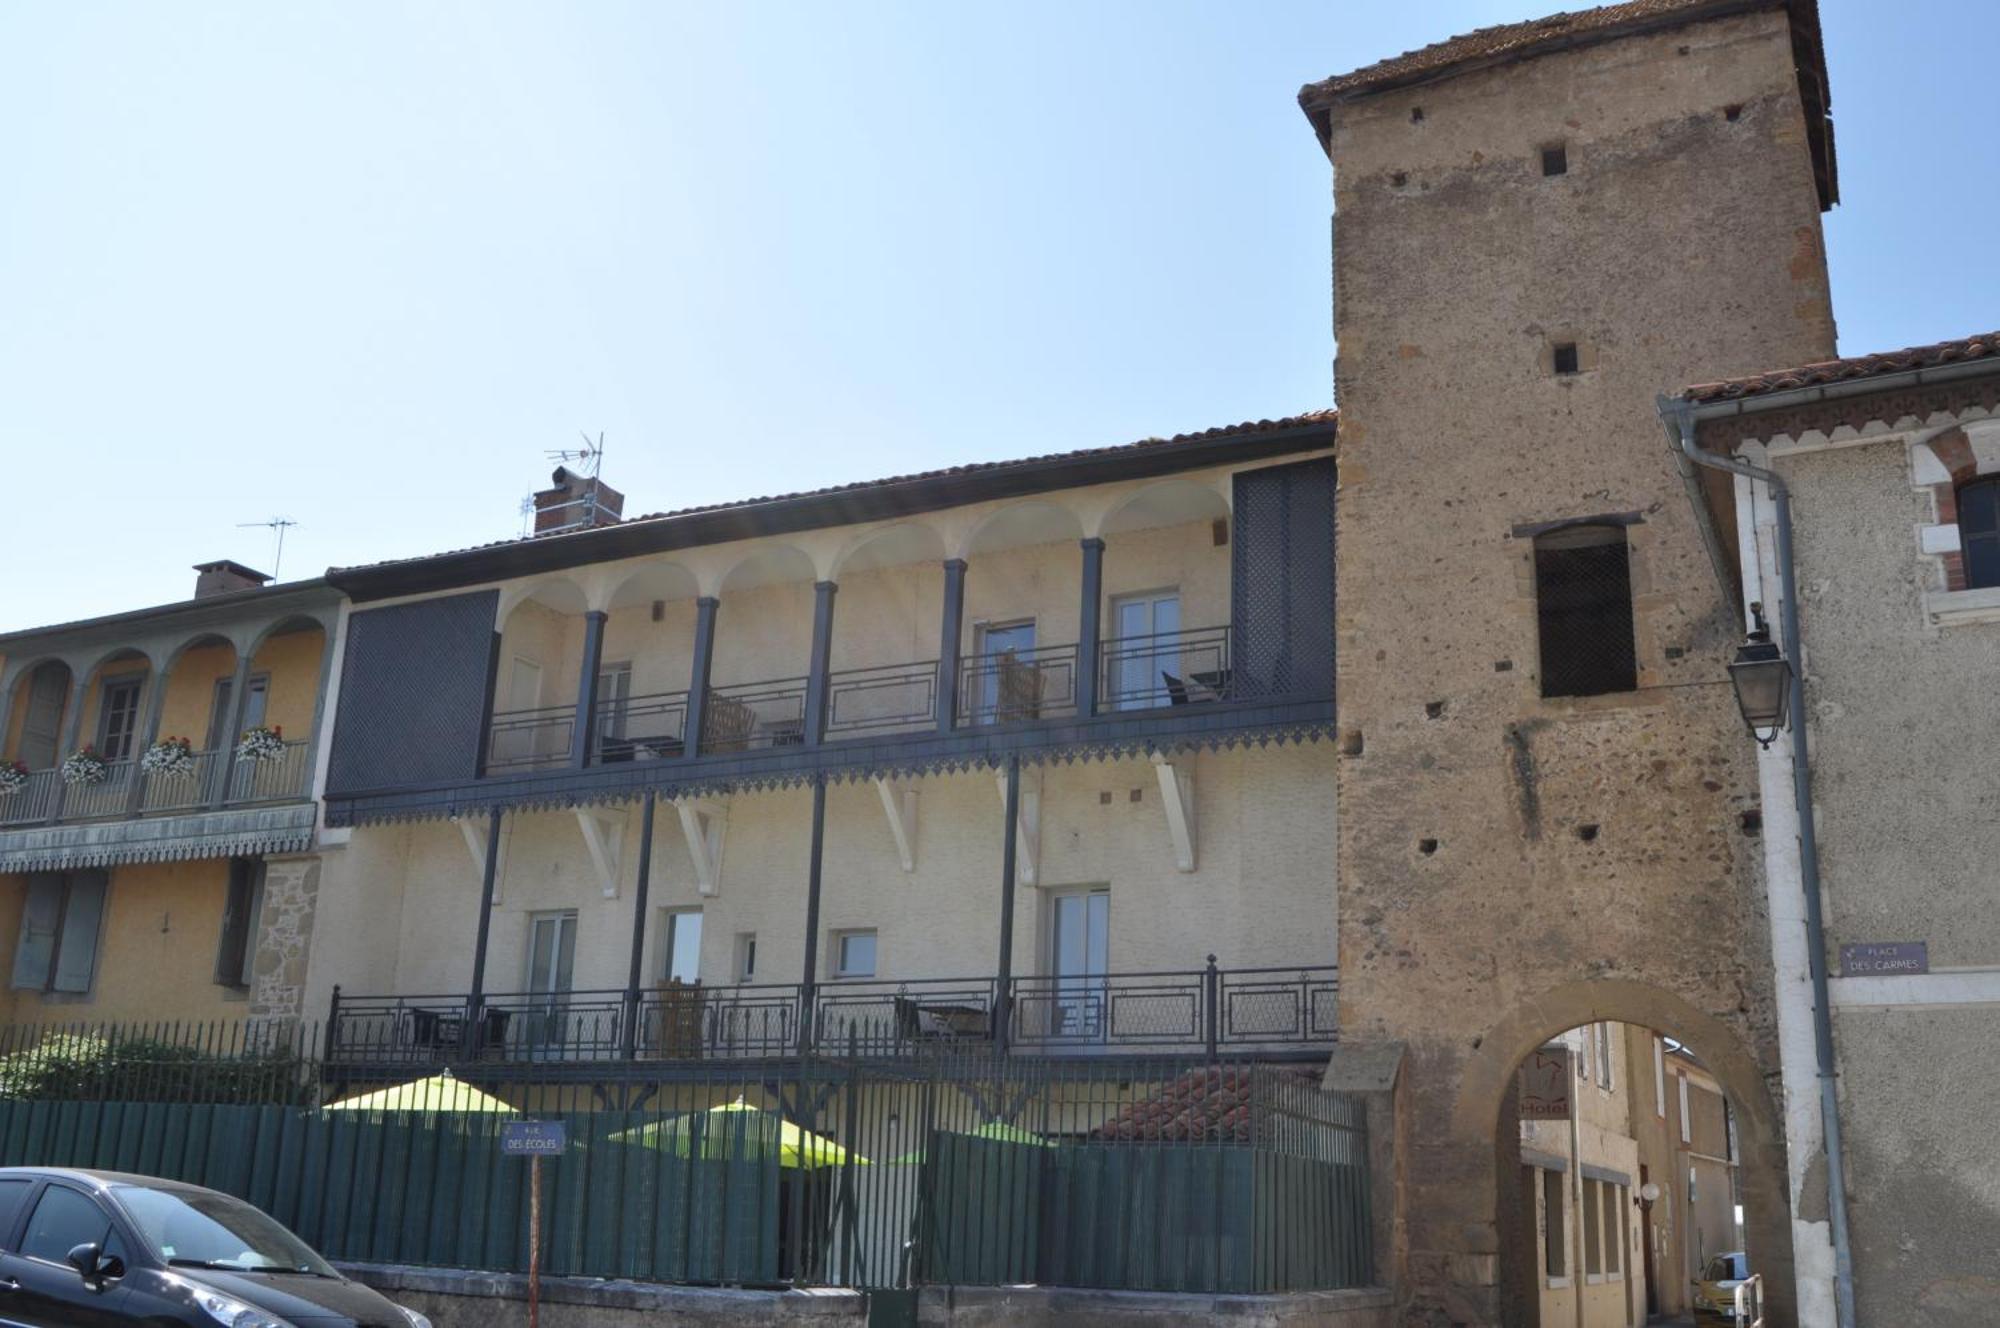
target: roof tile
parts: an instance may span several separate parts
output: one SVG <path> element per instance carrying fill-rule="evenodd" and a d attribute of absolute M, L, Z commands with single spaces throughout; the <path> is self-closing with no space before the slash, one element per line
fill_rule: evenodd
<path fill-rule="evenodd" d="M 1929 368 L 1989 357 L 2000 357 L 2000 331 L 1898 350 L 1824 361 L 1737 378 L 1689 386 L 1681 394 L 1684 400 L 1698 404 L 1760 395 L 1894 373 Z"/>

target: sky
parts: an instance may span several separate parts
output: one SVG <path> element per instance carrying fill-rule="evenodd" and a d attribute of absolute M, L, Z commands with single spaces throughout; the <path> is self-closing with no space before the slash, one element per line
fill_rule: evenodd
<path fill-rule="evenodd" d="M 605 475 L 638 514 L 983 460 L 1124 442 L 1330 405 L 1329 167 L 1294 100 L 1299 85 L 1476 27 L 1540 16 L 1561 0 L 965 3 L 344 3 L 16 4 L 0 19 L 0 469 L 8 495 L 0 631 L 187 598 L 196 562 L 228 557 L 274 571 L 273 518 L 289 518 L 282 576 L 511 538 L 558 451 L 603 435 Z M 2000 261 L 1990 240 L 2000 202 L 1989 86 L 2000 8 L 1984 0 L 1822 0 L 1844 202 L 1825 219 L 1842 352 L 1888 349 L 2000 327 Z"/>

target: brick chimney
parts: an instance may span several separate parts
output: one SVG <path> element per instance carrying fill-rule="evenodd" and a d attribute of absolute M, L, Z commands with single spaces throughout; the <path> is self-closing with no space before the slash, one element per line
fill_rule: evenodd
<path fill-rule="evenodd" d="M 259 588 L 272 580 L 270 576 L 230 560 L 220 560 L 194 566 L 198 576 L 195 591 L 195 599 L 242 590 Z"/>
<path fill-rule="evenodd" d="M 621 521 L 624 496 L 601 480 L 558 466 L 552 474 L 552 487 L 533 494 L 535 515 L 533 533 L 538 536 L 613 525 Z"/>

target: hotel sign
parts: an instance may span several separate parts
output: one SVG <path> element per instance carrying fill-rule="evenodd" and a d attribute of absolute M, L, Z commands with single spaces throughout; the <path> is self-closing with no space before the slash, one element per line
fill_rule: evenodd
<path fill-rule="evenodd" d="M 1546 1047 L 1533 1052 L 1523 1063 L 1518 1074 L 1519 1118 L 1524 1121 L 1543 1120 L 1567 1120 L 1571 1117 L 1574 1087 L 1571 1054 L 1568 1048 Z"/>
<path fill-rule="evenodd" d="M 1848 944 L 1840 946 L 1841 975 L 1845 977 L 1920 975 L 1929 973 L 1927 941 Z"/>

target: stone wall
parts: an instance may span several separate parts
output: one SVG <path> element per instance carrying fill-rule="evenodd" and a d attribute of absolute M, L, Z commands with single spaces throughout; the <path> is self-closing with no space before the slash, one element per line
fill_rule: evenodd
<path fill-rule="evenodd" d="M 263 906 L 252 968 L 249 1013 L 254 1018 L 293 1018 L 300 1015 L 308 974 L 321 871 L 320 858 L 314 856 L 273 857 L 266 861 Z"/>
<path fill-rule="evenodd" d="M 1563 1028 L 1610 1018 L 1688 1039 L 1745 1109 L 1747 1206 L 1774 1300 L 1790 1276 L 1782 1134 L 1765 1084 L 1778 1063 L 1765 897 L 1738 816 L 1758 803 L 1756 769 L 1724 673 L 1739 630 L 1654 410 L 1655 394 L 1731 373 L 1826 357 L 1835 349 L 1816 197 L 1785 12 L 1779 8 L 1518 60 L 1334 108 L 1341 459 L 1338 589 L 1341 725 L 1338 867 L 1343 1039 L 1405 1042 L 1412 1118 L 1409 1323 L 1443 1325 L 1499 1322 L 1496 1136 L 1519 1058 Z M 1542 698 L 1531 526 L 1616 515 L 1629 533 L 1638 685 L 1633 692 L 1569 700 Z M 1543 175 L 1541 147 L 1564 143 L 1567 173 Z M 1555 345 L 1577 345 L 1578 372 L 1554 373 Z"/>

